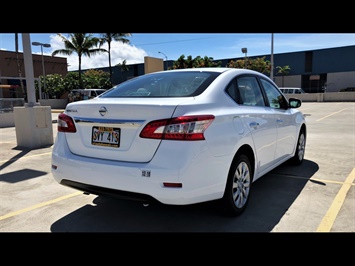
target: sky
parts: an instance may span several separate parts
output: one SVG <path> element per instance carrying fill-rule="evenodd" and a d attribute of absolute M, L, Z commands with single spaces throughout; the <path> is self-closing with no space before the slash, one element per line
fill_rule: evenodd
<path fill-rule="evenodd" d="M 132 64 L 143 63 L 146 56 L 158 58 L 165 60 L 176 60 L 183 55 L 187 58 L 189 55 L 193 58 L 198 56 L 203 57 L 207 56 L 215 60 L 248 56 L 256 56 L 271 55 L 272 42 L 274 54 L 331 48 L 355 45 L 355 32 L 353 33 L 307 33 L 303 34 L 295 33 L 273 33 L 214 33 L 131 33 L 129 40 L 129 44 L 123 44 L 115 41 L 111 43 L 111 66 L 122 64 L 125 59 L 128 65 Z M 49 48 L 43 47 L 43 54 L 50 56 L 53 51 L 59 49 L 64 49 L 64 45 L 57 33 L 30 33 L 30 41 L 43 43 L 52 45 Z M 83 56 L 81 66 L 82 70 L 97 68 L 108 67 L 108 57 L 107 53 L 103 53 L 91 57 Z M 15 51 L 15 33 L 0 33 L 0 50 L 11 51 Z M 67 57 L 68 67 L 68 71 L 78 70 L 78 57 L 75 52 L 70 56 L 66 56 L 61 54 L 55 55 L 59 57 Z M 36 46 L 32 45 L 31 50 L 33 54 L 41 54 L 41 46 Z M 23 52 L 22 43 L 22 34 L 18 33 L 19 52 Z M 247 48 L 247 54 L 243 53 L 241 48 Z M 62 34 L 68 38 L 70 34 L 64 33 Z M 107 43 L 101 47 L 107 49 Z M 98 37 L 101 34 L 93 34 Z"/>

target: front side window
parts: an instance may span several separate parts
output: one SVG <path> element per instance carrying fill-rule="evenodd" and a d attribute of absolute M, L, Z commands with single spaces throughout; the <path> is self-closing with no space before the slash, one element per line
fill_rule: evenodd
<path fill-rule="evenodd" d="M 196 96 L 202 93 L 220 73 L 193 71 L 190 72 L 167 72 L 147 74 L 127 81 L 116 86 L 106 93 L 102 95 L 102 98 L 129 97 L 187 97 Z"/>
<path fill-rule="evenodd" d="M 283 108 L 283 109 L 287 108 L 288 104 L 287 100 L 286 99 L 273 84 L 268 81 L 264 79 L 261 79 L 261 82 L 263 86 L 265 91 L 271 108 L 279 109 Z"/>

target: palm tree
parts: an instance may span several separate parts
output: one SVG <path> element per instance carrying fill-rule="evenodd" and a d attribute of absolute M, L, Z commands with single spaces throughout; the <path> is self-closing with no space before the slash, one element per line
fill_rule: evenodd
<path fill-rule="evenodd" d="M 78 54 L 79 66 L 78 74 L 79 82 L 79 86 L 81 90 L 83 87 L 81 75 L 81 59 L 84 54 L 89 57 L 98 53 L 103 52 L 107 52 L 107 50 L 102 48 L 95 48 L 100 42 L 100 38 L 94 37 L 92 33 L 70 33 L 68 39 L 60 33 L 57 34 L 62 38 L 66 49 L 59 49 L 52 52 L 52 56 L 59 54 L 70 55 L 74 52 Z"/>
<path fill-rule="evenodd" d="M 124 59 L 122 63 L 119 63 L 115 66 L 119 66 L 121 70 L 121 72 L 127 72 L 131 69 L 130 68 L 126 63 L 126 59 L 125 61 Z M 122 75 L 121 74 L 121 79 L 123 82 L 124 78 L 126 78 L 126 73 Z"/>
<path fill-rule="evenodd" d="M 289 73 L 291 69 L 289 66 L 290 65 L 286 65 L 283 67 L 279 66 L 275 67 L 278 69 L 277 74 L 280 74 L 282 77 L 282 88 L 284 85 L 284 76 L 289 74 Z"/>
<path fill-rule="evenodd" d="M 108 43 L 108 47 L 109 63 L 110 81 L 112 85 L 112 76 L 111 57 L 111 43 L 113 40 L 124 43 L 128 43 L 131 41 L 126 38 L 131 36 L 131 33 L 102 33 L 101 35 L 100 42 L 100 46 L 104 44 L 104 43 Z"/>

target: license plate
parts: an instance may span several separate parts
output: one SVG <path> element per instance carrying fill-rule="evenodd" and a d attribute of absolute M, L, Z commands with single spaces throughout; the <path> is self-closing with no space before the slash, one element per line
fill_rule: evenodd
<path fill-rule="evenodd" d="M 100 146 L 113 147 L 118 148 L 120 145 L 120 128 L 106 127 L 100 127 L 94 126 L 92 129 L 92 133 L 91 144 L 94 145 Z"/>

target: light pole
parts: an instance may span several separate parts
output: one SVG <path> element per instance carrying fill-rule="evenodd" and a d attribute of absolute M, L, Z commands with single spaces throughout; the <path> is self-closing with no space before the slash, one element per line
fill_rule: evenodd
<path fill-rule="evenodd" d="M 51 48 L 51 45 L 46 43 L 34 42 L 32 42 L 32 45 L 37 46 L 41 46 L 42 65 L 43 76 L 44 84 L 44 91 L 46 88 L 46 84 L 45 71 L 44 62 L 43 51 L 43 47 L 49 48 L 50 46 Z M 40 89 L 39 94 L 39 99 L 42 99 L 41 94 L 42 94 Z M 39 88 L 41 87 L 40 85 Z"/>
<path fill-rule="evenodd" d="M 244 66 L 246 69 L 247 59 L 247 48 L 241 48 L 242 53 L 246 54 L 245 55 L 245 66 Z"/>
<path fill-rule="evenodd" d="M 270 77 L 273 81 L 273 77 L 274 61 L 274 35 L 272 32 L 271 37 L 271 60 L 270 66 L 271 68 L 270 73 Z"/>
<path fill-rule="evenodd" d="M 165 58 L 165 62 L 167 62 L 167 56 L 164 53 L 159 51 L 158 53 L 160 53 L 164 55 Z M 167 65 L 166 65 L 166 69 L 167 69 Z M 167 64 L 167 63 L 166 63 Z M 165 65 L 165 64 L 164 64 Z"/>

